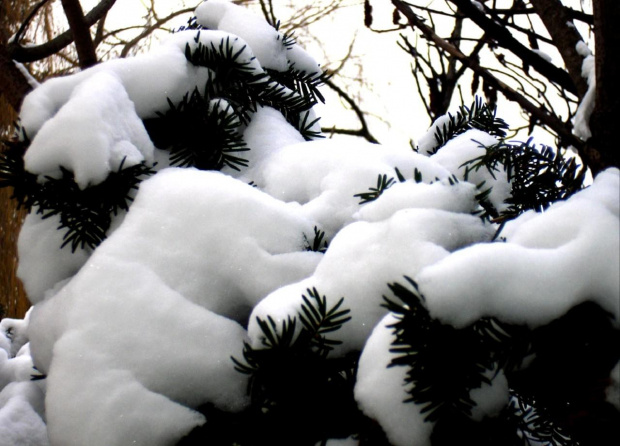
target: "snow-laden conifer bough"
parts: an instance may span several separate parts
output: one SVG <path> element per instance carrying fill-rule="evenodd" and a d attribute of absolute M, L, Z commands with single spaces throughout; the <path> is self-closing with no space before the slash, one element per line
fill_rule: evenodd
<path fill-rule="evenodd" d="M 0 177 L 30 211 L 19 238 L 19 275 L 34 306 L 24 320 L 3 319 L 0 328 L 0 445 L 80 446 L 203 444 L 379 444 L 409 445 L 450 444 L 450 432 L 464 442 L 469 434 L 481 444 L 501 444 L 507 438 L 565 444 L 607 434 L 605 423 L 579 424 L 563 425 L 588 379 L 613 381 L 597 407 L 610 420 L 617 419 L 618 378 L 619 274 L 619 171 L 610 168 L 583 188 L 584 172 L 575 161 L 531 142 L 513 143 L 504 140 L 506 124 L 480 101 L 439 119 L 421 140 L 417 151 L 350 140 L 323 140 L 312 106 L 323 97 L 317 89 L 325 77 L 318 64 L 288 36 L 240 7 L 222 0 L 208 0 L 195 10 L 196 20 L 149 54 L 107 62 L 77 74 L 44 82 L 26 98 L 21 115 L 21 137 L 3 156 Z"/>

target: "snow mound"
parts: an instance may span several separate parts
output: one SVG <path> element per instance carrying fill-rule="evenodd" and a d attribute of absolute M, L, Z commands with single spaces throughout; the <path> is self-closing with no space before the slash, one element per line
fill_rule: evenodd
<path fill-rule="evenodd" d="M 312 273 L 321 254 L 303 251 L 303 233 L 311 231 L 312 223 L 300 215 L 299 207 L 280 202 L 250 186 L 220 173 L 171 168 L 163 171 L 143 183 L 134 203 L 121 226 L 94 253 L 83 268 L 63 288 L 34 307 L 30 335 L 37 368 L 48 376 L 47 415 L 50 422 L 50 439 L 57 444 L 125 444 L 130 439 L 138 444 L 168 444 L 204 421 L 204 417 L 190 409 L 207 402 L 229 411 L 241 410 L 247 404 L 245 376 L 235 372 L 230 356 L 241 357 L 245 330 L 229 317 L 243 321 L 254 303 L 271 291 Z"/>
<path fill-rule="evenodd" d="M 515 220 L 505 234 L 507 243 L 477 244 L 454 253 L 441 261 L 422 270 L 415 278 L 427 300 L 427 304 L 432 316 L 458 327 L 464 327 L 482 316 L 494 316 L 504 321 L 536 327 L 561 316 L 572 307 L 588 300 L 594 301 L 614 316 L 616 326 L 620 325 L 620 278 L 618 274 L 620 270 L 620 225 L 618 210 L 619 170 L 614 168 L 599 174 L 590 188 L 577 193 L 566 201 L 553 204 L 544 214 L 524 214 Z"/>
<path fill-rule="evenodd" d="M 398 321 L 392 314 L 388 314 L 377 324 L 366 344 L 360 358 L 355 389 L 355 398 L 361 410 L 369 417 L 376 420 L 381 426 L 391 443 L 396 446 L 431 446 L 430 437 L 434 424 L 424 420 L 423 407 L 413 403 L 402 403 L 408 396 L 404 382 L 408 370 L 404 367 L 388 367 L 393 356 L 390 350 L 393 340 L 393 329 L 389 327 Z"/>
<path fill-rule="evenodd" d="M 108 72 L 99 72 L 84 81 L 73 90 L 68 100 L 60 109 L 54 117 L 43 125 L 24 156 L 25 165 L 27 170 L 42 177 L 60 178 L 62 174 L 61 167 L 73 172 L 75 181 L 82 188 L 102 182 L 111 171 L 118 171 L 122 166 L 129 167 L 142 162 L 152 163 L 154 147 L 141 121 L 136 114 L 134 105 L 130 100 L 118 77 Z"/>

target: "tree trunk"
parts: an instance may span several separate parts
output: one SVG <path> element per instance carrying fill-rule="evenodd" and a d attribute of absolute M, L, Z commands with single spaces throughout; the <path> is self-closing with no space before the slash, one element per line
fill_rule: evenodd
<path fill-rule="evenodd" d="M 15 202 L 10 199 L 11 191 L 3 187 L 0 191 L 0 300 L 0 317 L 23 318 L 30 305 L 27 299 L 21 283 L 16 277 L 17 261 L 17 253 L 16 242 L 24 215 L 24 211 L 16 209 Z"/>
<path fill-rule="evenodd" d="M 595 50 L 596 82 L 595 105 L 590 121 L 590 128 L 592 136 L 587 142 L 588 150 L 591 160 L 593 173 L 597 173 L 606 168 L 612 166 L 620 167 L 617 126 L 620 122 L 620 31 L 617 24 L 617 19 L 620 15 L 620 0 L 593 0 L 595 39 Z"/>

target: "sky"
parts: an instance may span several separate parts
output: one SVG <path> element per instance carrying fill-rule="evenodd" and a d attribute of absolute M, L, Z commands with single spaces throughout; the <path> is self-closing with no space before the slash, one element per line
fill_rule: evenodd
<path fill-rule="evenodd" d="M 297 33 L 306 49 L 322 65 L 333 69 L 347 53 L 353 41 L 352 59 L 342 69 L 343 78 L 337 78 L 335 83 L 351 92 L 356 101 L 368 115 L 367 119 L 372 133 L 381 143 L 409 146 L 410 140 L 417 142 L 431 124 L 418 93 L 411 71 L 411 58 L 398 47 L 399 32 L 377 33 L 368 30 L 364 25 L 362 0 L 343 0 L 343 7 L 310 27 L 311 38 L 301 33 Z M 327 87 L 323 87 L 322 91 L 327 100 L 325 105 L 317 105 L 317 114 L 322 117 L 322 127 L 359 128 L 359 122 L 353 112 L 343 104 L 337 94 Z M 106 21 L 116 27 L 132 26 L 139 22 L 149 0 L 117 0 Z M 373 4 L 374 29 L 392 29 L 392 9 L 390 2 L 374 0 Z M 503 101 L 500 94 L 500 107 L 498 115 L 514 127 L 526 125 L 520 116 L 520 108 L 507 101 Z M 156 4 L 160 18 L 182 8 L 198 4 L 199 0 L 158 0 Z M 301 1 L 279 1 L 274 1 L 277 16 L 285 23 L 291 10 L 289 4 L 299 7 L 305 3 Z M 551 145 L 555 142 L 546 132 L 539 129 L 534 134 L 539 142 Z M 189 15 L 183 15 L 170 22 L 172 28 L 185 24 Z M 363 78 L 363 84 L 347 88 L 347 78 Z M 554 62 L 561 64 L 559 53 L 544 49 Z M 82 4 L 87 12 L 98 0 L 83 0 Z M 468 94 L 470 81 L 466 75 L 463 82 L 464 94 Z M 567 0 L 563 3 L 577 7 L 581 0 Z M 520 132 L 515 139 L 524 140 L 528 137 L 526 132 Z M 429 0 L 428 4 L 435 8 L 444 2 Z M 453 111 L 459 106 L 457 94 L 453 99 Z M 258 2 L 254 2 L 256 13 L 260 14 Z"/>
<path fill-rule="evenodd" d="M 410 70 L 410 60 L 396 44 L 397 35 L 393 33 L 385 34 L 374 33 L 365 28 L 363 22 L 363 2 L 356 0 L 344 0 L 348 6 L 337 11 L 329 17 L 311 26 L 311 33 L 317 39 L 313 41 L 304 39 L 304 46 L 322 65 L 337 66 L 348 51 L 351 42 L 355 39 L 353 54 L 355 58 L 343 72 L 346 76 L 358 77 L 360 68 L 365 87 L 357 94 L 364 110 L 370 113 L 368 119 L 373 133 L 380 142 L 390 144 L 409 145 L 409 138 L 418 139 L 431 124 L 418 97 Z M 322 125 L 328 127 L 358 128 L 359 124 L 354 114 L 344 110 L 337 95 L 326 86 L 321 90 L 327 99 L 326 104 L 317 106 L 317 114 L 322 117 Z M 116 28 L 135 25 L 144 14 L 146 0 L 117 0 L 106 21 Z M 183 1 L 164 1 L 158 0 L 157 10 L 161 18 L 173 11 L 199 3 L 197 0 Z M 377 6 L 374 11 L 376 23 L 389 25 L 391 21 L 391 8 L 382 8 Z M 276 13 L 285 23 L 287 8 L 281 2 L 276 1 Z M 177 18 L 170 22 L 173 28 L 185 24 L 189 14 Z M 97 4 L 97 0 L 82 0 L 85 12 Z"/>

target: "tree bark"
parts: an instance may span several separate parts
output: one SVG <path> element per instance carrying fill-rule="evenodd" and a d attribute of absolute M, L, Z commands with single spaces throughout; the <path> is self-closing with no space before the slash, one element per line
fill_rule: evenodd
<path fill-rule="evenodd" d="M 8 54 L 7 47 L 0 43 L 0 95 L 3 95 L 7 101 L 15 111 L 19 111 L 23 99 L 32 89 L 26 77 L 18 68 Z"/>
<path fill-rule="evenodd" d="M 596 79 L 595 104 L 590 121 L 590 128 L 592 136 L 587 142 L 587 147 L 592 169 L 595 174 L 604 169 L 611 166 L 620 167 L 618 137 L 618 126 L 620 122 L 620 29 L 617 24 L 617 19 L 620 15 L 620 2 L 616 0 L 593 0 L 595 39 L 595 57 Z"/>
<path fill-rule="evenodd" d="M 530 0 L 536 12 L 543 22 L 556 47 L 560 53 L 562 57 L 567 70 L 572 80 L 576 87 L 578 97 L 583 98 L 588 88 L 587 82 L 581 74 L 582 69 L 583 57 L 577 52 L 576 47 L 577 43 L 583 39 L 579 32 L 573 24 L 572 18 L 569 12 L 559 0 Z"/>
<path fill-rule="evenodd" d="M 93 41 L 91 36 L 89 27 L 85 19 L 83 11 L 79 0 L 61 0 L 64 12 L 67 18 L 76 48 L 81 69 L 82 68 L 87 68 L 97 63 L 97 58 Z"/>
<path fill-rule="evenodd" d="M 18 41 L 12 41 L 8 46 L 9 53 L 14 60 L 21 62 L 31 62 L 43 59 L 56 53 L 72 43 L 73 41 L 73 34 L 71 30 L 67 30 L 50 41 L 40 45 L 24 47 L 20 45 Z M 93 25 L 103 17 L 110 9 L 114 4 L 116 0 L 101 0 L 84 18 L 86 23 L 89 27 Z"/>
<path fill-rule="evenodd" d="M 568 73 L 564 70 L 547 61 L 517 40 L 508 29 L 484 14 L 469 0 L 448 0 L 458 7 L 461 12 L 479 26 L 486 33 L 487 37 L 496 41 L 498 45 L 510 51 L 541 74 L 547 78 L 550 82 L 554 82 L 562 88 L 574 94 L 578 93 L 576 87 Z"/>
<path fill-rule="evenodd" d="M 0 263 L 0 319 L 4 317 L 17 318 L 23 318 L 30 305 L 24 292 L 23 287 L 16 275 L 17 265 L 17 237 L 26 212 L 17 209 L 13 200 L 10 201 L 11 191 L 3 187 L 0 191 L 0 252 L 2 257 Z"/>

